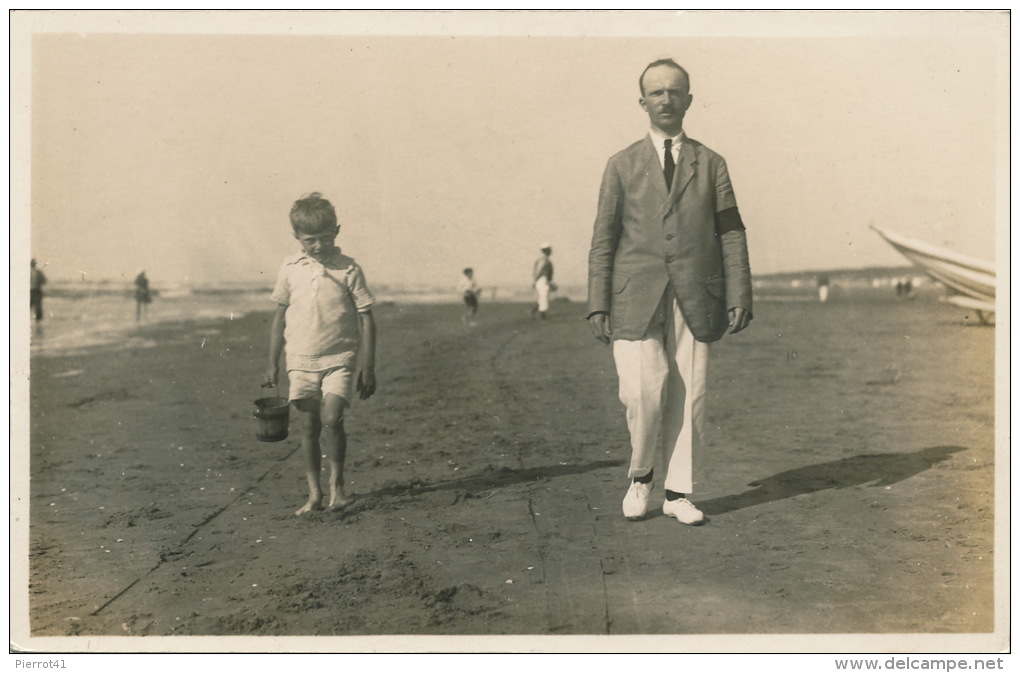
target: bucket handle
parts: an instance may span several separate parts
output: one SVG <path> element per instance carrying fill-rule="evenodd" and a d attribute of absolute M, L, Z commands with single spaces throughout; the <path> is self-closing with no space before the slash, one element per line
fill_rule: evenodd
<path fill-rule="evenodd" d="M 263 397 L 265 389 L 276 389 L 276 397 L 285 397 L 280 393 L 282 392 L 278 385 L 274 383 L 269 382 L 265 382 L 260 385 L 260 390 L 259 397 Z"/>

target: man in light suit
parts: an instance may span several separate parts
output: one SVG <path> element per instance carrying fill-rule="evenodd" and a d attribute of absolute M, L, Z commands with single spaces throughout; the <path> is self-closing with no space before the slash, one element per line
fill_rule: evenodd
<path fill-rule="evenodd" d="M 630 486 L 622 503 L 625 517 L 634 521 L 645 517 L 654 485 L 654 468 L 660 457 L 665 468 L 663 513 L 691 526 L 702 523 L 705 515 L 686 497 L 693 491 L 693 458 L 702 448 L 709 343 L 746 328 L 752 317 L 752 289 L 745 232 L 723 157 L 683 134 L 683 119 L 692 101 L 688 72 L 669 58 L 651 63 L 639 77 L 640 103 L 652 122 L 648 136 L 610 158 L 603 177 L 589 258 L 588 321 L 596 338 L 612 347 L 631 439 Z"/>

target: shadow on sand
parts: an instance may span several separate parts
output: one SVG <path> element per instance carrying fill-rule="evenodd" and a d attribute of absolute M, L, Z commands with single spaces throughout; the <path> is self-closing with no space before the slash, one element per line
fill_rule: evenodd
<path fill-rule="evenodd" d="M 802 467 L 783 472 L 749 483 L 752 489 L 738 494 L 724 496 L 700 502 L 698 506 L 708 515 L 716 515 L 809 493 L 830 489 L 838 489 L 867 484 L 873 482 L 872 486 L 886 486 L 904 480 L 928 469 L 966 447 L 957 446 L 938 446 L 907 453 L 866 454 L 835 461 Z"/>

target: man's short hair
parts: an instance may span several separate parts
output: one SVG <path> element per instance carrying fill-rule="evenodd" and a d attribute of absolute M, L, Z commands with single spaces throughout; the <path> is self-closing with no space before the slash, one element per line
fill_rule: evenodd
<path fill-rule="evenodd" d="M 680 72 L 684 77 L 688 85 L 688 90 L 690 87 L 690 76 L 686 70 L 671 58 L 663 58 L 648 64 L 639 77 L 639 88 L 643 97 L 645 93 L 643 87 L 643 79 L 646 72 L 650 69 L 655 67 L 664 66 L 672 67 Z"/>
<path fill-rule="evenodd" d="M 311 233 L 329 230 L 335 228 L 338 223 L 333 205 L 318 192 L 313 192 L 303 196 L 295 202 L 290 212 L 290 220 L 294 230 L 306 233 Z"/>

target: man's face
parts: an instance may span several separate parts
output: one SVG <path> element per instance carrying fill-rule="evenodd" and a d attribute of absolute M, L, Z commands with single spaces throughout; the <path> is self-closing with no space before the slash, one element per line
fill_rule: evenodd
<path fill-rule="evenodd" d="M 689 92 L 689 83 L 682 72 L 670 66 L 663 65 L 649 69 L 643 76 L 643 96 L 639 101 L 643 109 L 648 113 L 651 124 L 671 137 L 680 133 L 685 113 L 692 102 L 692 96 Z"/>
<path fill-rule="evenodd" d="M 295 231 L 294 235 L 301 245 L 302 249 L 304 253 L 321 262 L 330 255 L 335 246 L 335 240 L 338 234 L 339 227 L 312 232 Z"/>

